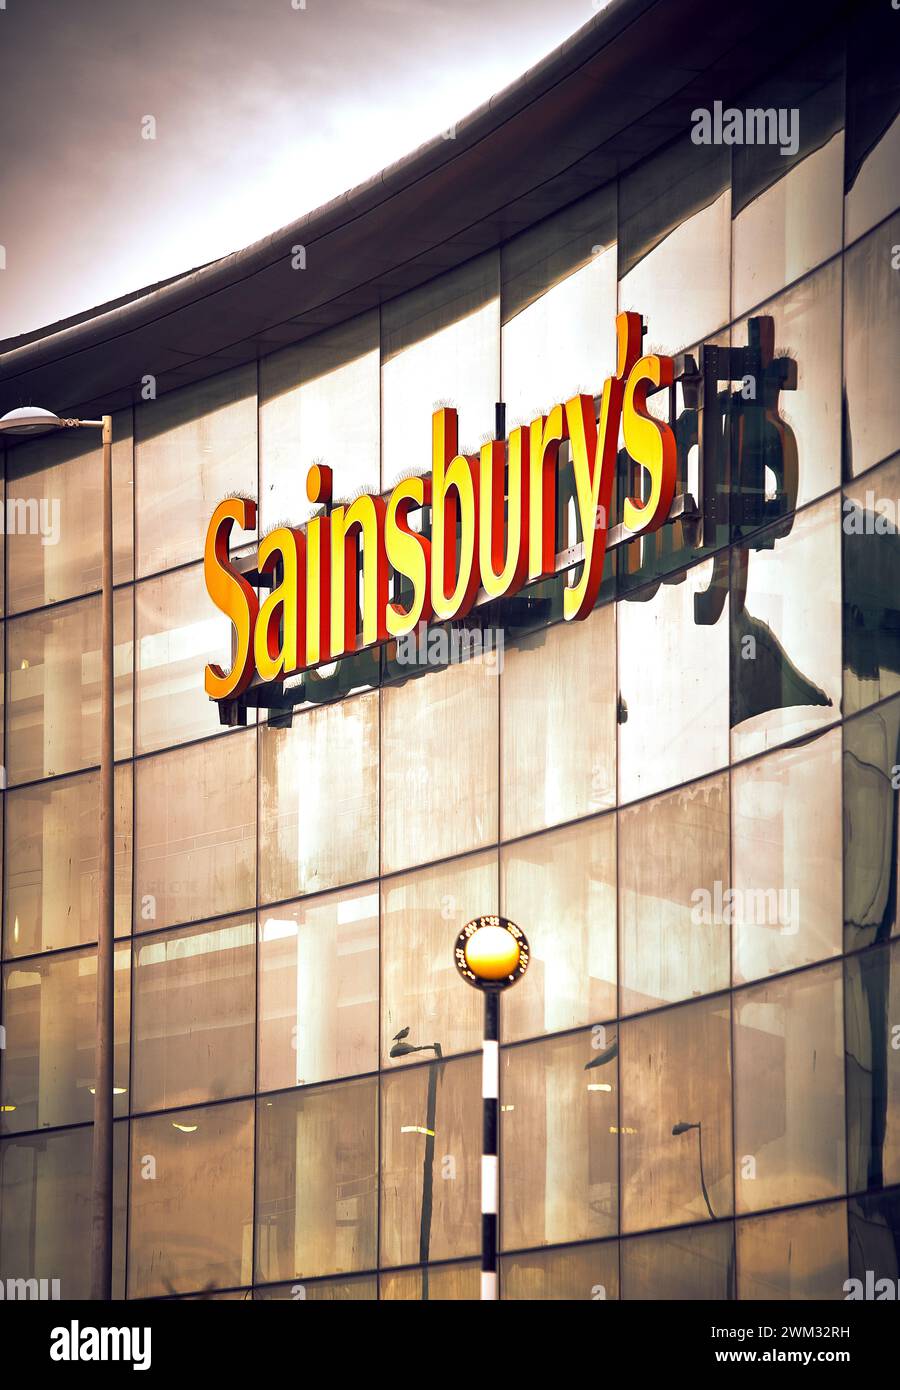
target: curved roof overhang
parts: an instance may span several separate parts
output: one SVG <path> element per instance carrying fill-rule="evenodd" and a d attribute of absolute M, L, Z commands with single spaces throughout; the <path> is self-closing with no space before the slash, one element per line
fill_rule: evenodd
<path fill-rule="evenodd" d="M 59 413 L 112 411 L 139 399 L 141 378 L 152 372 L 160 393 L 239 365 L 347 319 L 466 261 L 607 181 L 690 128 L 690 111 L 720 98 L 726 103 L 809 40 L 811 12 L 821 33 L 842 5 L 792 6 L 781 0 L 756 0 L 752 6 L 720 0 L 615 0 L 560 47 L 457 125 L 453 139 L 438 137 L 352 190 L 239 252 L 40 331 L 0 343 L 0 413 L 25 403 L 50 403 Z M 305 247 L 306 274 L 291 268 L 292 246 Z"/>

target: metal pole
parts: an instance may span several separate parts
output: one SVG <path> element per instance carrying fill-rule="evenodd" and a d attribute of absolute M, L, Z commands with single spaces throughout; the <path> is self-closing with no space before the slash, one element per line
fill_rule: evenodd
<path fill-rule="evenodd" d="M 95 1080 L 92 1176 L 91 1299 L 110 1300 L 112 1293 L 113 1194 L 114 912 L 114 682 L 112 490 L 112 418 L 106 414 L 102 420 L 101 569 L 100 782 L 99 826 L 99 898 L 97 964 L 97 998 L 95 1052 Z"/>
<path fill-rule="evenodd" d="M 482 1234 L 481 1301 L 496 1301 L 498 1297 L 497 1254 L 497 1227 L 499 1176 L 498 1151 L 499 1121 L 499 1017 L 500 999 L 498 989 L 485 987 L 484 992 L 484 1024 L 482 1077 L 483 1123 L 481 1190 Z"/>
<path fill-rule="evenodd" d="M 433 1210 L 433 1172 L 436 1130 L 436 1096 L 438 1069 L 441 1064 L 442 1052 L 440 1044 L 433 1044 L 435 1055 L 429 1066 L 426 1114 L 426 1129 L 423 1171 L 423 1188 L 420 1230 L 420 1246 L 419 1259 L 422 1270 L 423 1302 L 429 1299 L 429 1275 L 428 1264 L 430 1253 L 430 1240 Z"/>

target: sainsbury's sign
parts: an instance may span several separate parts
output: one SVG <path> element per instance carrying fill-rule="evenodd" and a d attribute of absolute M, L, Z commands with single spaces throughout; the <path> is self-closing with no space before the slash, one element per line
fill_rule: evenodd
<path fill-rule="evenodd" d="M 256 569 L 260 577 L 273 584 L 263 601 L 230 556 L 233 529 L 253 530 L 258 512 L 254 501 L 231 496 L 218 504 L 208 526 L 204 557 L 205 584 L 214 605 L 230 618 L 234 631 L 232 668 L 206 665 L 205 690 L 213 701 L 240 696 L 255 678 L 271 683 L 366 647 L 407 636 L 422 622 L 464 619 L 482 589 L 488 599 L 500 599 L 555 571 L 556 497 L 560 443 L 569 440 L 583 550 L 580 572 L 563 594 L 563 615 L 569 621 L 586 618 L 596 602 L 602 578 L 620 428 L 626 452 L 646 473 L 644 497 L 624 500 L 622 520 L 629 538 L 658 529 L 669 516 L 676 485 L 676 441 L 671 426 L 648 413 L 647 396 L 674 383 L 674 358 L 641 352 L 643 321 L 638 313 L 620 313 L 616 320 L 616 372 L 603 383 L 598 420 L 592 395 L 579 394 L 470 456 L 458 453 L 458 412 L 447 407 L 433 412 L 431 474 L 404 479 L 386 496 L 362 495 L 348 505 L 331 505 L 332 473 L 325 465 L 312 466 L 306 478 L 307 497 L 327 510 L 299 528 L 279 526 L 259 540 Z M 412 515 L 431 509 L 430 537 L 411 526 Z M 390 599 L 391 573 L 404 579 L 405 602 Z M 358 604 L 361 608 L 362 632 L 357 631 Z"/>

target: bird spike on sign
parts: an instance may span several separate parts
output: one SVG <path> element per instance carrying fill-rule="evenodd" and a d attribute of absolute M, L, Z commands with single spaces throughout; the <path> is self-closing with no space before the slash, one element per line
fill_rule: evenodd
<path fill-rule="evenodd" d="M 517 925 L 507 918 L 496 915 L 483 915 L 468 922 L 458 936 L 454 951 L 454 960 L 460 974 L 471 986 L 482 989 L 504 989 L 517 982 L 527 970 L 529 961 L 529 947 L 525 935 Z"/>

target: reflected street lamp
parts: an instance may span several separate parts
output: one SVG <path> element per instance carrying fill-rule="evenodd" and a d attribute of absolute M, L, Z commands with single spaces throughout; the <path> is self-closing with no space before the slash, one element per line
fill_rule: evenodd
<path fill-rule="evenodd" d="M 495 915 L 485 915 L 468 922 L 456 939 L 454 959 L 457 969 L 467 983 L 482 991 L 484 998 L 483 1060 L 482 1073 L 483 1130 L 481 1189 L 482 1236 L 481 1300 L 494 1301 L 498 1299 L 497 1253 L 499 1098 L 499 1017 L 501 992 L 522 978 L 529 964 L 529 945 L 522 930 L 507 918 Z"/>
<path fill-rule="evenodd" d="M 406 1041 L 409 1031 L 408 1026 L 396 1035 L 389 1053 L 390 1058 L 397 1058 L 417 1052 L 433 1051 L 434 1057 L 429 1065 L 423 1168 L 423 1183 L 420 1225 L 420 1241 L 419 1262 L 422 1267 L 423 1299 L 427 1301 L 429 1292 L 428 1262 L 430 1255 L 430 1240 L 433 1206 L 433 1169 L 436 1134 L 436 1095 L 438 1070 L 443 1058 L 441 1045 L 437 1042 L 429 1045 L 415 1045 Z"/>
<path fill-rule="evenodd" d="M 97 939 L 97 991 L 92 1179 L 91 1299 L 111 1300 L 112 1288 L 113 1167 L 114 905 L 113 577 L 112 570 L 112 417 L 106 414 L 97 421 L 60 417 L 47 410 L 30 406 L 8 412 L 0 420 L 0 436 L 32 437 L 63 429 L 100 429 L 102 446 L 101 544 L 101 692 L 99 846 L 99 915 Z"/>
<path fill-rule="evenodd" d="M 699 1156 L 699 1170 L 702 1193 L 711 1219 L 715 1220 L 715 1214 L 712 1208 L 705 1180 L 703 1164 L 702 1147 L 702 1122 L 680 1122 L 672 1127 L 672 1136 L 678 1136 L 696 1128 L 698 1134 Z"/>

